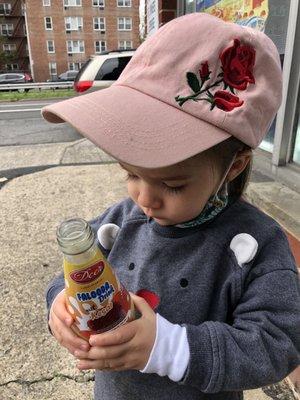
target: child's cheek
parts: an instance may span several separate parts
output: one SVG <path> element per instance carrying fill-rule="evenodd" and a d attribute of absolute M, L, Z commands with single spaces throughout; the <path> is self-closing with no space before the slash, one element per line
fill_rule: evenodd
<path fill-rule="evenodd" d="M 186 219 L 186 218 L 191 211 L 189 202 L 176 198 L 171 198 L 167 203 L 165 208 L 168 212 L 168 217 L 172 219 L 177 223 L 182 221 L 182 219 Z"/>
<path fill-rule="evenodd" d="M 137 198 L 138 200 L 139 191 L 137 185 L 132 182 L 128 182 L 127 185 L 127 189 L 128 193 L 132 200 L 136 202 Z"/>

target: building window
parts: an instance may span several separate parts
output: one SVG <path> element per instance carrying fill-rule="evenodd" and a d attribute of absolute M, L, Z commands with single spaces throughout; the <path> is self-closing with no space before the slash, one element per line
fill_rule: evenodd
<path fill-rule="evenodd" d="M 128 30 L 132 30 L 132 18 L 130 17 L 119 17 L 118 20 L 118 30 L 121 31 Z"/>
<path fill-rule="evenodd" d="M 51 0 L 43 0 L 43 6 L 51 6 Z"/>
<path fill-rule="evenodd" d="M 82 5 L 81 2 L 81 0 L 64 0 L 64 7 L 77 7 Z"/>
<path fill-rule="evenodd" d="M 66 31 L 78 31 L 83 29 L 83 18 L 81 17 L 65 17 L 65 27 Z"/>
<path fill-rule="evenodd" d="M 49 71 L 51 79 L 52 77 L 56 77 L 57 75 L 57 66 L 56 62 L 49 62 Z"/>
<path fill-rule="evenodd" d="M 0 27 L 0 35 L 3 36 L 11 36 L 13 33 L 13 24 L 1 24 Z"/>
<path fill-rule="evenodd" d="M 105 0 L 92 0 L 92 3 L 93 7 L 97 7 L 104 8 L 105 6 Z"/>
<path fill-rule="evenodd" d="M 94 30 L 98 30 L 105 31 L 105 18 L 103 17 L 95 17 L 94 16 L 93 21 Z"/>
<path fill-rule="evenodd" d="M 106 41 L 96 41 L 94 42 L 95 46 L 95 53 L 100 53 L 106 51 Z"/>
<path fill-rule="evenodd" d="M 132 49 L 132 41 L 124 40 L 120 40 L 118 43 L 118 48 L 121 50 Z"/>
<path fill-rule="evenodd" d="M 0 15 L 9 15 L 11 12 L 11 4 L 9 3 L 2 3 L 4 4 L 0 4 Z"/>
<path fill-rule="evenodd" d="M 117 6 L 120 7 L 131 7 L 131 0 L 117 0 Z"/>
<path fill-rule="evenodd" d="M 16 51 L 16 44 L 3 44 L 3 50 L 5 53 L 9 53 L 8 54 L 13 52 Z"/>
<path fill-rule="evenodd" d="M 12 64 L 5 64 L 5 69 L 8 71 L 19 70 L 19 65 L 16 63 Z"/>
<path fill-rule="evenodd" d="M 44 17 L 45 23 L 45 29 L 47 30 L 51 30 L 53 29 L 52 22 L 52 17 Z"/>
<path fill-rule="evenodd" d="M 79 71 L 84 63 L 80 62 L 69 62 L 68 65 L 68 69 L 72 71 L 74 70 L 75 71 Z"/>
<path fill-rule="evenodd" d="M 84 41 L 82 40 L 68 40 L 67 43 L 67 50 L 68 54 L 80 53 L 84 53 L 85 49 L 84 48 Z"/>
<path fill-rule="evenodd" d="M 47 49 L 48 53 L 55 53 L 55 49 L 54 40 L 47 40 Z"/>

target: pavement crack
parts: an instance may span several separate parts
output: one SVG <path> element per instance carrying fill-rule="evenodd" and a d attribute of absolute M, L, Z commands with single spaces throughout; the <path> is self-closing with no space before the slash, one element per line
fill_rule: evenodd
<path fill-rule="evenodd" d="M 91 376 L 90 374 L 86 375 L 82 375 L 72 376 L 64 374 L 58 373 L 50 377 L 43 377 L 39 379 L 33 380 L 27 380 L 17 379 L 8 381 L 4 383 L 0 384 L 0 387 L 6 386 L 12 383 L 15 383 L 24 386 L 30 386 L 37 383 L 41 383 L 51 381 L 57 378 L 72 380 L 72 381 L 80 383 L 94 381 L 94 374 Z"/>
<path fill-rule="evenodd" d="M 67 150 L 71 147 L 73 146 L 71 145 L 72 146 L 67 146 L 65 147 L 59 160 L 59 165 L 63 164 L 62 163 Z"/>
<path fill-rule="evenodd" d="M 68 150 L 73 147 L 86 140 L 85 138 L 78 140 L 71 144 L 65 147 L 61 156 L 59 160 L 59 165 L 61 165 L 63 161 L 65 155 Z"/>

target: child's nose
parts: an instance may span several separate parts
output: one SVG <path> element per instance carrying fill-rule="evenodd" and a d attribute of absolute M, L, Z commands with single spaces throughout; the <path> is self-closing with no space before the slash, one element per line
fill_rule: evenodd
<path fill-rule="evenodd" d="M 158 190 L 151 185 L 145 182 L 144 182 L 140 185 L 138 199 L 139 205 L 145 208 L 158 208 L 161 206 L 161 202 Z"/>

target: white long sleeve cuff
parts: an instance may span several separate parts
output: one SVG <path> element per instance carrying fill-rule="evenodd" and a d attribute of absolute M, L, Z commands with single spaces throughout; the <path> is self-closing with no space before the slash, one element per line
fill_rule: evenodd
<path fill-rule="evenodd" d="M 179 325 L 171 323 L 157 313 L 156 315 L 156 335 L 155 342 L 148 361 L 144 369 L 139 372 L 145 373 L 156 373 L 161 376 L 167 376 L 172 380 L 176 382 L 180 381 L 183 377 L 188 365 L 190 357 L 189 345 L 188 344 L 186 328 Z"/>

